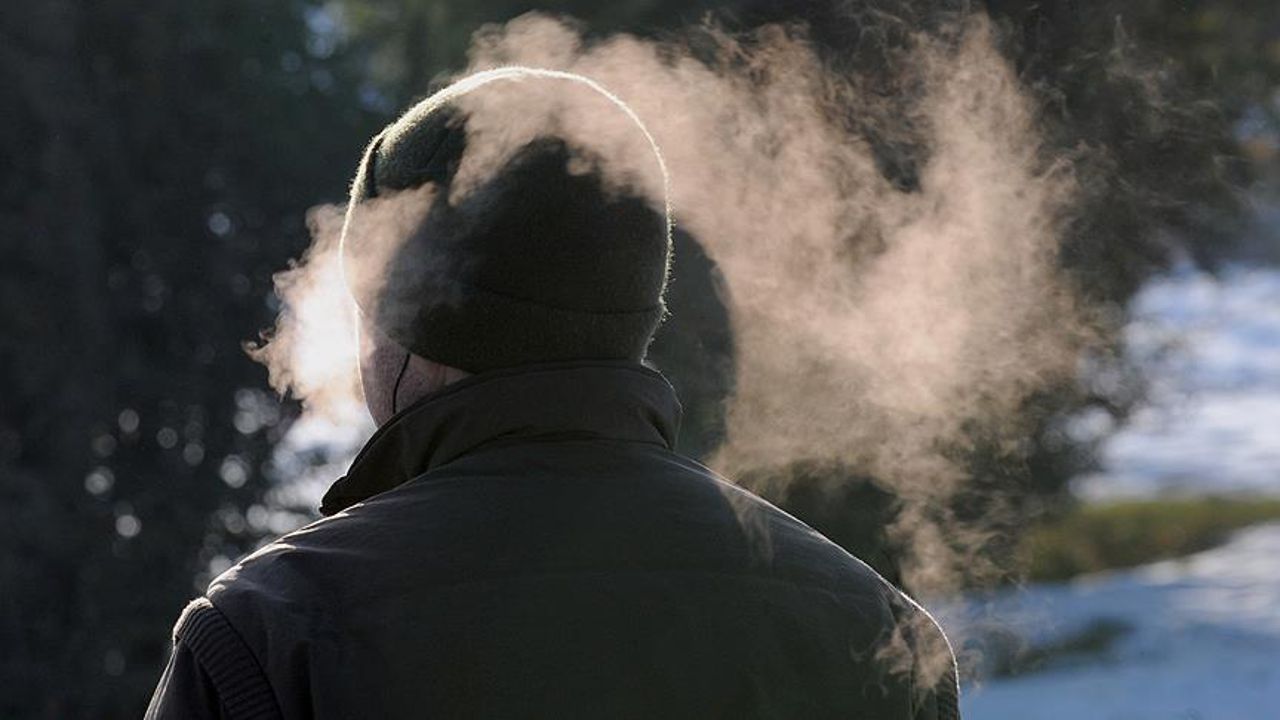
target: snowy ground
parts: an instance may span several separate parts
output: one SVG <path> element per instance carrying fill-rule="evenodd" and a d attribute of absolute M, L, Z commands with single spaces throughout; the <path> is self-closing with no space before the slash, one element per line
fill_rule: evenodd
<path fill-rule="evenodd" d="M 1238 492 L 1280 494 L 1280 271 L 1239 267 L 1226 270 L 1218 280 L 1190 267 L 1148 284 L 1134 301 L 1127 339 L 1133 357 L 1144 368 L 1151 385 L 1148 402 L 1125 426 L 1102 443 L 1103 472 L 1079 480 L 1075 489 L 1086 498 L 1099 499 L 1185 493 Z"/>
<path fill-rule="evenodd" d="M 1117 630 L 1114 641 L 1084 652 L 1049 658 L 1046 671 L 966 686 L 962 706 L 965 717 L 989 720 L 1146 719 L 1257 720 L 1280 718 L 1280 523 L 1243 530 L 1227 545 L 1185 559 L 1159 563 L 1132 571 L 1089 577 L 1068 585 L 1042 586 L 1008 592 L 963 606 L 938 609 L 938 618 L 953 636 L 959 652 L 964 653 L 965 636 L 992 623 L 1023 638 L 1031 647 L 1060 645 L 1101 622 Z M 970 654 L 969 663 L 982 663 L 982 656 Z"/>
<path fill-rule="evenodd" d="M 1267 720 L 1280 717 L 1280 528 L 1279 524 L 1244 530 L 1225 546 L 1188 558 L 1129 571 L 1084 578 L 1067 585 L 1038 586 L 942 609 L 938 615 L 960 646 L 969 645 L 968 667 L 991 669 L 1010 643 L 1020 643 L 1043 663 L 1039 671 L 967 683 L 962 705 L 967 717 L 989 720 L 1129 719 Z M 1136 297 L 1127 338 L 1135 359 L 1145 367 L 1152 385 L 1146 406 L 1101 445 L 1102 472 L 1078 480 L 1075 491 L 1093 501 L 1181 494 L 1280 494 L 1280 271 L 1245 268 L 1230 269 L 1217 279 L 1188 268 L 1151 283 Z"/>

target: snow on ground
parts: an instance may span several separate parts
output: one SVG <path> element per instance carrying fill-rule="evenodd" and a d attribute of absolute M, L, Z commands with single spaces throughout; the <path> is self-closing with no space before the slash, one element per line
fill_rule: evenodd
<path fill-rule="evenodd" d="M 1078 480 L 1075 489 L 1084 497 L 1095 500 L 1183 493 L 1238 492 L 1280 494 L 1280 270 L 1245 267 L 1227 268 L 1218 279 L 1188 266 L 1150 283 L 1136 297 L 1131 308 L 1133 318 L 1126 332 L 1130 355 L 1144 369 L 1151 384 L 1148 400 L 1126 425 L 1103 442 L 1100 455 L 1102 472 Z"/>
<path fill-rule="evenodd" d="M 1244 530 L 1224 546 L 1194 556 L 1128 571 L 1081 578 L 1071 584 L 1034 586 L 942 608 L 938 618 L 951 633 L 966 666 L 989 676 L 966 684 L 963 706 L 967 718 L 1053 720 L 1060 718 L 1244 720 L 1280 718 L 1280 523 Z M 1127 424 L 1101 442 L 1099 473 L 1078 479 L 1073 488 L 1086 499 L 1096 501 L 1169 495 L 1242 493 L 1280 495 L 1280 270 L 1231 267 L 1217 277 L 1186 267 L 1149 283 L 1134 300 L 1127 338 L 1131 359 L 1144 369 L 1150 386 L 1146 401 Z M 1021 642 L 1022 656 L 1040 660 L 1040 670 L 1012 676 L 997 668 Z"/>
<path fill-rule="evenodd" d="M 992 625 L 1020 636 L 1033 647 L 1058 645 L 1101 621 L 1121 630 L 1109 647 L 1057 658 L 1057 666 L 1038 673 L 994 681 L 966 684 L 961 704 L 965 717 L 986 720 L 1147 719 L 1252 720 L 1280 718 L 1280 550 L 1280 523 L 1241 530 L 1229 544 L 1188 558 L 1162 562 L 1134 570 L 1087 577 L 1066 585 L 1047 585 L 1003 592 L 985 600 L 934 610 L 963 657 L 967 637 L 974 639 Z M 969 665 L 982 658 L 969 656 Z"/>

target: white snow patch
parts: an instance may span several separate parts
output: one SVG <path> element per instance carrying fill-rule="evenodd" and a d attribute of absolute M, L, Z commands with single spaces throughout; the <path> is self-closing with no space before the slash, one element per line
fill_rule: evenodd
<path fill-rule="evenodd" d="M 1126 339 L 1129 355 L 1144 370 L 1151 385 L 1148 398 L 1124 426 L 1101 443 L 1100 472 L 1077 479 L 1073 489 L 1087 499 L 1100 500 L 1174 494 L 1250 493 L 1280 495 L 1280 270 L 1237 266 L 1227 268 L 1216 277 L 1187 266 L 1147 284 L 1134 299 Z"/>
<path fill-rule="evenodd" d="M 1166 561 L 1130 571 L 1086 577 L 1070 584 L 1037 586 L 934 608 L 936 616 L 950 634 L 964 660 L 965 638 L 977 638 L 996 624 L 1034 646 L 1044 646 L 1103 620 L 1130 628 L 1099 656 L 1033 674 L 966 684 L 961 702 L 965 717 L 988 719 L 1047 720 L 1090 718 L 1135 720 L 1182 718 L 1205 720 L 1263 719 L 1280 716 L 1280 550 L 1280 523 L 1243 530 L 1224 546 L 1179 560 Z"/>

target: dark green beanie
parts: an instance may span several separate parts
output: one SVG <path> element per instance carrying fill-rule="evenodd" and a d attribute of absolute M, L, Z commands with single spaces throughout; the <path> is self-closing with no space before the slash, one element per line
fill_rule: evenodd
<path fill-rule="evenodd" d="M 596 170 L 569 172 L 569 161 L 585 157 L 554 137 L 541 137 L 518 150 L 498 171 L 450 203 L 450 191 L 467 143 L 465 115 L 454 106 L 426 100 L 376 136 L 367 149 L 352 190 L 344 240 L 362 231 L 356 205 L 430 184 L 434 186 L 421 222 L 416 221 L 381 273 L 376 292 L 352 288 L 359 306 L 386 334 L 417 355 L 471 372 L 528 364 L 577 359 L 641 359 L 665 312 L 663 298 L 670 256 L 666 219 L 642 198 L 608 188 Z M 355 243 L 345 243 L 344 260 L 349 269 L 363 262 Z"/>

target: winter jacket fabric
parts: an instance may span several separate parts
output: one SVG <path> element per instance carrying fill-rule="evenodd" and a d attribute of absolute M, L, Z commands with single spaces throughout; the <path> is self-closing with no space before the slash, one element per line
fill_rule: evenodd
<path fill-rule="evenodd" d="M 377 432 L 323 502 L 326 517 L 259 550 L 216 579 L 176 624 L 173 654 L 146 715 L 149 719 L 192 718 L 842 718 L 876 720 L 950 720 L 958 717 L 954 660 L 941 632 L 925 612 L 863 564 L 802 523 L 672 450 L 680 406 L 663 377 L 638 363 L 618 362 L 565 363 L 492 371 L 456 383 L 400 412 Z"/>

